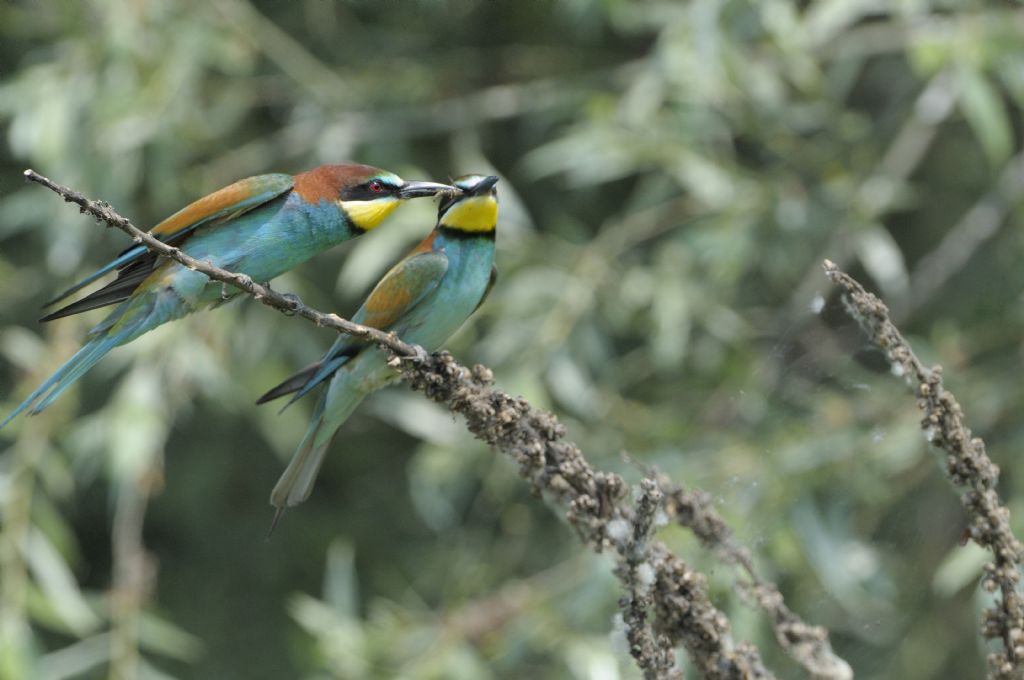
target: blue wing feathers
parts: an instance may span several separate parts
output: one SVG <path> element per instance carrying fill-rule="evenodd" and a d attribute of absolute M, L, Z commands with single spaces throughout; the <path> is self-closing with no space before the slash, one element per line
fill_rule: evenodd
<path fill-rule="evenodd" d="M 223 191 L 239 187 L 235 193 L 243 191 L 243 187 L 251 186 L 263 188 L 249 197 L 231 201 L 207 214 L 197 215 L 195 220 L 168 234 L 159 233 L 160 224 L 150 233 L 162 241 L 171 245 L 179 246 L 198 228 L 219 220 L 226 222 L 259 206 L 288 191 L 293 185 L 293 178 L 289 175 L 280 174 L 254 177 L 237 183 Z M 112 271 L 130 269 L 144 261 L 149 253 L 144 246 L 134 245 L 121 252 L 116 258 L 43 305 L 49 307 L 77 292 Z M 43 320 L 50 320 L 77 313 L 122 300 L 127 296 L 98 304 L 86 305 L 76 308 L 70 305 L 47 316 Z M 177 216 L 184 212 L 195 213 L 187 208 L 161 224 L 172 224 Z M 190 208 L 198 207 L 195 203 Z M 152 270 L 151 266 L 144 269 Z M 149 258 L 155 260 L 155 255 Z"/>

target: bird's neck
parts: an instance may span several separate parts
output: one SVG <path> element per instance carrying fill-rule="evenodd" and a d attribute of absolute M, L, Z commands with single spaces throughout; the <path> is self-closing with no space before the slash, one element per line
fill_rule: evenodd
<path fill-rule="evenodd" d="M 295 201 L 292 212 L 292 218 L 294 237 L 307 242 L 319 250 L 329 248 L 365 232 L 354 227 L 336 202 L 322 199 L 315 204 L 299 200 Z"/>
<path fill-rule="evenodd" d="M 488 260 L 493 257 L 495 245 L 494 232 L 468 232 L 443 228 L 436 228 L 432 234 L 431 248 L 436 251 L 443 250 L 449 262 L 449 271 L 482 258 Z"/>

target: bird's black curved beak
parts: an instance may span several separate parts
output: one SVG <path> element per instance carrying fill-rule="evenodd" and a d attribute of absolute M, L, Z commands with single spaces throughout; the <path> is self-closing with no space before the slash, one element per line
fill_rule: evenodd
<path fill-rule="evenodd" d="M 474 186 L 467 193 L 471 195 L 477 196 L 485 194 L 491 190 L 496 185 L 499 180 L 499 177 L 491 175 L 484 178 Z"/>
<path fill-rule="evenodd" d="M 433 196 L 442 192 L 449 192 L 458 191 L 456 188 L 445 184 L 423 181 L 405 181 L 399 190 L 398 194 L 399 198 L 404 199 L 419 197 L 426 197 Z"/>

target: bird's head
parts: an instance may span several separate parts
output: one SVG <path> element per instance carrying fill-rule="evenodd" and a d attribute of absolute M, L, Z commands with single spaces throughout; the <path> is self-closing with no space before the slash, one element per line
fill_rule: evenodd
<path fill-rule="evenodd" d="M 377 226 L 403 201 L 410 198 L 434 196 L 440 192 L 455 192 L 455 188 L 445 184 L 423 181 L 406 181 L 393 173 L 370 166 L 351 163 L 333 165 L 325 165 L 295 176 L 295 191 L 306 201 L 314 204 L 324 201 L 334 202 L 343 212 L 353 227 L 359 231 L 369 231 Z"/>
<path fill-rule="evenodd" d="M 438 223 L 440 227 L 466 233 L 494 233 L 496 229 L 498 206 L 497 192 L 495 186 L 499 179 L 495 176 L 465 175 L 453 181 L 456 191 L 445 194 L 439 206 Z"/>

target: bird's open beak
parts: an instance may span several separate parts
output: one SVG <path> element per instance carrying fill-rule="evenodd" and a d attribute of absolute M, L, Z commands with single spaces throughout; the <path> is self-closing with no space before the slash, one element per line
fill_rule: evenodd
<path fill-rule="evenodd" d="M 441 192 L 451 192 L 458 191 L 456 188 L 445 184 L 423 181 L 405 181 L 399 191 L 399 198 L 404 199 L 419 197 L 426 197 L 433 196 Z"/>
<path fill-rule="evenodd" d="M 490 191 L 495 186 L 499 180 L 499 177 L 495 176 L 486 176 L 470 190 L 465 192 L 471 195 L 478 196 L 483 195 Z"/>

